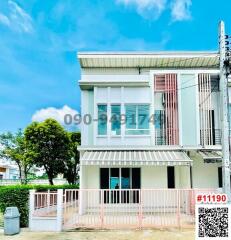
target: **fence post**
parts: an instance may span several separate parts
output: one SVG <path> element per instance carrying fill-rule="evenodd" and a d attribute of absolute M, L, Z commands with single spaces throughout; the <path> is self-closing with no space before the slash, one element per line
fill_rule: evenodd
<path fill-rule="evenodd" d="M 143 208 L 142 203 L 143 205 L 142 200 L 142 189 L 140 189 L 138 190 L 139 196 L 139 229 L 142 229 L 142 224 L 143 216 L 142 212 Z"/>
<path fill-rule="evenodd" d="M 32 221 L 35 205 L 35 190 L 29 190 L 29 229 L 32 230 Z"/>
<path fill-rule="evenodd" d="M 181 222 L 180 215 L 181 215 L 180 212 L 180 206 L 181 208 L 180 203 L 181 205 L 180 198 L 180 190 L 177 190 L 177 221 L 179 229 L 181 226 Z"/>
<path fill-rule="evenodd" d="M 57 192 L 57 229 L 56 227 L 57 232 L 58 232 L 62 231 L 63 215 L 63 189 L 58 189 Z"/>
<path fill-rule="evenodd" d="M 48 188 L 47 195 L 47 212 L 51 211 L 50 210 L 50 196 L 51 198 L 50 194 L 50 190 Z"/>
<path fill-rule="evenodd" d="M 103 228 L 104 222 L 104 190 L 101 189 L 100 191 L 101 197 L 101 213 L 100 211 L 101 215 L 100 213 L 101 221 L 101 228 Z"/>

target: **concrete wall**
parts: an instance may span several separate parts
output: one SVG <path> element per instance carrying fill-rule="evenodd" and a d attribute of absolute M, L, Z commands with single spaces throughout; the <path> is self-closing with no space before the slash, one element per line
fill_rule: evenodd
<path fill-rule="evenodd" d="M 167 188 L 167 166 L 144 166 L 142 167 L 141 168 L 141 188 L 147 189 L 152 188 Z M 83 166 L 83 181 L 81 181 L 81 188 L 90 189 L 99 189 L 100 187 L 100 167 L 98 166 Z M 190 168 L 187 166 L 175 166 L 175 187 L 178 188 L 190 188 Z M 112 166 L 115 167 L 117 166 Z M 131 166 L 126 166 L 129 167 Z"/>
<path fill-rule="evenodd" d="M 194 160 L 193 163 L 192 171 L 193 181 L 193 188 L 217 188 L 219 187 L 218 182 L 218 167 L 221 166 L 221 163 L 204 163 L 202 158 L 197 154 L 196 154 L 193 156 L 190 157 Z"/>
<path fill-rule="evenodd" d="M 121 114 L 125 113 L 124 105 L 127 103 L 140 104 L 150 104 L 150 114 L 154 114 L 154 106 L 157 107 L 159 103 L 154 99 L 153 92 L 153 75 L 163 73 L 166 71 L 154 71 L 150 69 L 143 69 L 140 73 L 136 68 L 118 69 L 115 68 L 111 69 L 103 68 L 101 69 L 83 69 L 82 72 L 81 80 L 91 84 L 91 90 L 82 90 L 81 103 L 82 112 L 81 110 L 82 118 L 86 114 L 90 114 L 93 121 L 92 124 L 82 124 L 81 128 L 82 134 L 82 145 L 108 145 L 154 145 L 155 143 L 154 134 L 154 128 L 152 124 L 150 124 L 150 134 L 143 136 L 142 135 L 130 136 L 125 136 L 125 124 L 122 124 L 121 129 L 121 136 L 112 136 L 110 129 L 110 122 L 108 121 L 107 131 L 107 136 L 97 136 L 97 104 L 108 104 L 107 113 L 110 120 L 110 104 L 121 104 Z M 198 71 L 194 70 L 172 70 L 170 71 L 178 74 L 178 87 L 182 90 L 178 92 L 179 108 L 179 127 L 180 145 L 197 146 L 200 144 L 199 113 L 199 108 L 197 82 L 197 77 L 198 73 L 210 72 L 207 70 L 202 70 Z M 212 98 L 212 108 L 215 112 L 215 128 L 220 129 L 219 106 L 219 93 L 214 92 L 211 94 Z M 135 87 L 137 83 L 144 84 L 143 86 Z"/>

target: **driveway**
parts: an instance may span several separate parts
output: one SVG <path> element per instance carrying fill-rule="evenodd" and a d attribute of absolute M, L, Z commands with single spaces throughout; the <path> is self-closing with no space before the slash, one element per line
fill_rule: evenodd
<path fill-rule="evenodd" d="M 40 233 L 30 232 L 27 230 L 23 230 L 19 235 L 11 236 L 4 236 L 3 232 L 4 231 L 0 230 L 0 239 L 3 240 L 61 240 L 101 240 L 105 240 L 109 239 L 118 240 L 131 240 L 129 239 L 138 240 L 194 240 L 194 230 L 182 230 L 182 231 L 170 229 L 168 230 L 144 230 L 140 231 L 136 230 L 110 231 L 75 231 L 71 232 L 53 233 Z"/>

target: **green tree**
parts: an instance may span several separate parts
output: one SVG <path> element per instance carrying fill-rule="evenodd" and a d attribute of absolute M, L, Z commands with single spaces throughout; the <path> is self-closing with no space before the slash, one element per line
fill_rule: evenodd
<path fill-rule="evenodd" d="M 71 146 L 71 152 L 72 156 L 71 157 L 66 163 L 64 172 L 64 176 L 67 180 L 69 184 L 76 184 L 78 179 L 78 174 L 79 156 L 79 151 L 77 150 L 77 146 L 81 144 L 81 136 L 80 132 L 69 132 L 68 135 L 70 139 L 71 143 L 70 148 Z"/>
<path fill-rule="evenodd" d="M 9 160 L 15 161 L 19 169 L 19 173 L 22 184 L 27 182 L 27 177 L 30 170 L 34 164 L 33 160 L 35 156 L 34 152 L 29 149 L 27 143 L 26 145 L 25 137 L 22 131 L 18 130 L 19 131 L 15 134 L 9 133 L 11 132 L 5 133 L 0 135 L 0 144 L 2 145 L 2 149 L 0 151 L 0 156 L 5 158 Z"/>
<path fill-rule="evenodd" d="M 49 182 L 53 186 L 53 180 L 59 173 L 63 173 L 65 168 L 66 162 L 70 159 L 72 154 L 71 149 L 71 142 L 67 132 L 64 129 L 56 120 L 52 119 L 48 119 L 43 122 L 37 123 L 39 122 L 34 122 L 29 125 L 25 130 L 25 135 L 26 141 L 31 150 L 35 153 L 35 157 L 34 161 L 36 166 L 40 167 L 44 167 L 45 170 L 48 176 Z"/>

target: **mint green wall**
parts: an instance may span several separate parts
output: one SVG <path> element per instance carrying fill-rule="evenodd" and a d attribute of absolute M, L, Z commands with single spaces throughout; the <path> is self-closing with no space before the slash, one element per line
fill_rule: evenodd
<path fill-rule="evenodd" d="M 197 111 L 196 112 L 197 106 L 196 98 L 197 92 L 197 85 L 195 86 L 191 86 L 196 84 L 195 77 L 197 77 L 193 74 L 181 74 L 180 77 L 180 86 L 181 100 L 181 104 L 182 134 L 182 145 L 197 145 Z"/>
<path fill-rule="evenodd" d="M 90 125 L 89 124 L 88 133 L 88 143 L 89 145 L 93 145 L 93 131 L 94 123 L 93 125 L 94 120 L 93 122 L 94 114 L 94 92 L 93 90 L 89 90 L 88 93 L 88 112 L 90 115 L 92 119 L 92 121 Z"/>

